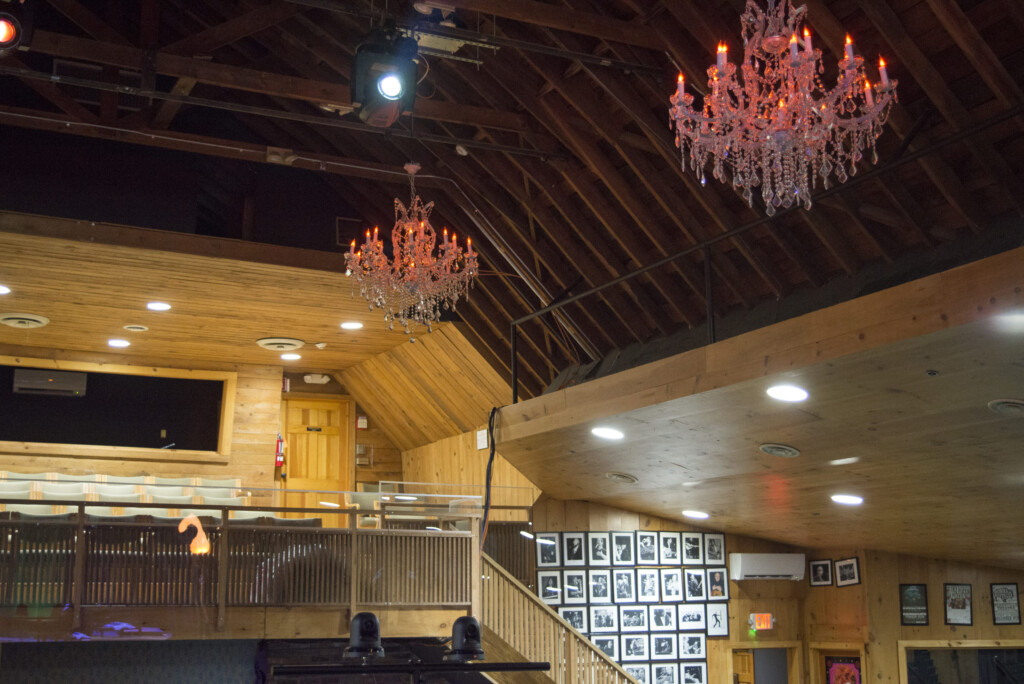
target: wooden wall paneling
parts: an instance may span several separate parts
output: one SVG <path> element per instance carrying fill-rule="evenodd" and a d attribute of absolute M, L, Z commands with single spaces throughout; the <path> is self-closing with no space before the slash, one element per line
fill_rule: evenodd
<path fill-rule="evenodd" d="M 385 432 L 373 421 L 367 417 L 367 429 L 355 429 L 356 459 L 369 458 L 370 464 L 364 465 L 356 464 L 355 482 L 357 489 L 360 484 L 373 484 L 383 480 L 399 481 L 404 479 L 402 467 L 401 451 L 389 440 Z M 365 410 L 357 405 L 356 416 L 366 416 Z"/>

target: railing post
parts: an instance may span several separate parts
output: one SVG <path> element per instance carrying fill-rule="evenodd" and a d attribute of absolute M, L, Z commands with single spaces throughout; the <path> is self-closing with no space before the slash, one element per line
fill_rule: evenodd
<path fill-rule="evenodd" d="M 481 558 L 483 551 L 481 545 L 481 517 L 472 517 L 471 521 L 472 539 L 471 557 L 470 612 L 471 616 L 481 617 L 481 604 L 482 566 Z"/>
<path fill-rule="evenodd" d="M 349 525 L 351 538 L 351 542 L 350 546 L 351 550 L 349 562 L 350 592 L 350 608 L 349 621 L 356 614 L 358 601 L 358 543 L 358 515 L 354 512 L 350 512 L 349 517 Z"/>
<path fill-rule="evenodd" d="M 85 520 L 84 503 L 79 503 L 78 508 L 75 547 L 75 554 L 72 581 L 72 594 L 71 599 L 73 607 L 72 630 L 78 630 L 81 626 L 82 603 L 84 596 L 84 579 L 85 547 L 84 524 Z"/>
<path fill-rule="evenodd" d="M 227 585 L 229 556 L 228 547 L 228 509 L 221 509 L 221 528 L 218 546 L 218 571 L 217 598 L 218 608 L 216 629 L 221 632 L 225 628 L 226 618 Z"/>

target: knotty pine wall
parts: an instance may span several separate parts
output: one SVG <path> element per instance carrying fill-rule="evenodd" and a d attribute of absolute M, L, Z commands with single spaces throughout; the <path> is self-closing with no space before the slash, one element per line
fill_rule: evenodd
<path fill-rule="evenodd" d="M 356 486 L 358 490 L 360 484 L 375 484 L 383 480 L 394 481 L 404 481 L 401 451 L 394 445 L 376 420 L 369 417 L 364 409 L 357 404 L 356 416 L 367 416 L 367 429 L 356 429 L 355 437 L 357 462 L 355 470 Z M 369 465 L 360 465 L 358 461 L 367 457 L 370 461 Z"/>

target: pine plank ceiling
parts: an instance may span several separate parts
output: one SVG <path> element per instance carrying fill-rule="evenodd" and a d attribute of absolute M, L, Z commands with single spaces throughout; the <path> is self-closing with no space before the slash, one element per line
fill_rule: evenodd
<path fill-rule="evenodd" d="M 474 238 L 486 272 L 458 313 L 490 357 L 510 369 L 510 321 L 680 252 L 685 256 L 521 325 L 517 345 L 520 395 L 539 395 L 568 368 L 628 354 L 625 350 L 690 333 L 690 345 L 706 343 L 708 311 L 719 322 L 749 318 L 771 303 L 830 296 L 842 283 L 857 279 L 863 290 L 904 280 L 975 255 L 980 243 L 992 251 L 1019 244 L 1024 206 L 1024 85 L 1024 11 L 1017 0 L 808 0 L 810 26 L 832 70 L 848 30 L 867 59 L 883 53 L 900 85 L 899 102 L 879 143 L 879 166 L 863 162 L 858 177 L 808 210 L 767 219 L 727 185 L 701 185 L 682 167 L 665 117 L 677 70 L 699 84 L 719 38 L 739 46 L 738 20 L 744 0 L 521 0 L 446 0 L 469 36 L 485 46 L 465 45 L 452 58 L 424 57 L 415 111 L 387 131 L 365 127 L 348 111 L 352 56 L 373 25 L 390 18 L 402 26 L 424 21 L 407 0 L 184 1 L 52 0 L 39 3 L 31 49 L 0 58 L 0 122 L 6 133 L 25 127 L 256 163 L 295 156 L 290 165 L 316 173 L 356 212 L 359 228 L 392 224 L 391 199 L 408 195 L 401 167 L 411 159 L 423 164 L 420 192 L 437 202 L 436 221 Z M 245 202 L 228 166 L 206 165 L 196 232 L 223 237 L 246 237 L 240 213 L 225 209 Z M 112 88 L 118 77 L 140 84 L 141 92 Z"/>

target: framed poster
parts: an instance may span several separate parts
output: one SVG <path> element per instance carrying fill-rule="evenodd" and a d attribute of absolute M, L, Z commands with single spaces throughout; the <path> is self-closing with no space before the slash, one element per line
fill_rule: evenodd
<path fill-rule="evenodd" d="M 680 664 L 681 676 L 681 680 L 683 684 L 706 684 L 707 680 L 707 671 L 706 662 L 696 663 L 685 662 Z"/>
<path fill-rule="evenodd" d="M 587 622 L 588 612 L 586 606 L 572 607 L 563 606 L 558 608 L 558 614 L 577 631 L 581 633 L 588 633 Z"/>
<path fill-rule="evenodd" d="M 638 602 L 657 603 L 660 599 L 660 592 L 659 588 L 660 582 L 659 570 L 652 568 L 640 568 L 636 570 L 637 578 Z"/>
<path fill-rule="evenodd" d="M 618 635 L 592 635 L 591 640 L 595 647 L 602 651 L 606 655 L 613 660 L 618 661 L 618 650 L 619 640 Z"/>
<path fill-rule="evenodd" d="M 650 673 L 650 664 L 627 663 L 623 663 L 622 667 L 628 674 L 641 684 L 651 684 Z"/>
<path fill-rule="evenodd" d="M 696 604 L 682 604 L 678 606 L 677 617 L 677 622 L 679 631 L 686 631 L 705 630 L 707 624 L 706 619 L 705 604 L 698 603 Z"/>
<path fill-rule="evenodd" d="M 707 593 L 709 601 L 726 601 L 729 597 L 729 586 L 728 575 L 725 567 L 714 567 L 706 569 L 707 579 Z"/>
<path fill-rule="evenodd" d="M 661 579 L 661 593 L 663 602 L 678 602 L 683 600 L 682 577 L 682 572 L 679 568 L 660 569 Z"/>
<path fill-rule="evenodd" d="M 615 603 L 636 603 L 636 589 L 634 569 L 616 569 L 612 571 L 614 591 L 614 599 Z"/>
<path fill-rule="evenodd" d="M 859 559 L 855 557 L 850 559 L 837 560 L 834 564 L 835 568 L 836 586 L 840 587 L 860 584 L 859 565 Z"/>
<path fill-rule="evenodd" d="M 680 546 L 680 534 L 677 532 L 659 532 L 660 548 L 660 565 L 681 565 Z"/>
<path fill-rule="evenodd" d="M 659 558 L 659 541 L 657 532 L 643 531 L 638 531 L 636 534 L 636 543 L 637 565 L 657 565 Z"/>
<path fill-rule="evenodd" d="M 682 541 L 683 565 L 703 565 L 704 561 L 703 546 L 703 537 L 702 533 L 696 532 L 683 532 L 681 535 Z"/>
<path fill-rule="evenodd" d="M 994 583 L 990 586 L 992 603 L 993 625 L 1016 625 L 1021 624 L 1020 608 L 1018 590 L 1018 585 L 1014 583 Z"/>
<path fill-rule="evenodd" d="M 728 603 L 718 603 L 714 604 L 707 604 L 706 630 L 709 637 L 729 636 Z"/>
<path fill-rule="evenodd" d="M 621 637 L 621 645 L 620 652 L 622 661 L 644 661 L 649 660 L 649 643 L 647 634 L 623 634 Z"/>
<path fill-rule="evenodd" d="M 611 564 L 610 545 L 610 537 L 608 532 L 589 532 L 587 536 L 590 566 L 608 566 Z"/>
<path fill-rule="evenodd" d="M 705 634 L 682 634 L 678 635 L 679 647 L 679 659 L 689 659 L 702 660 L 706 659 L 706 641 Z"/>
<path fill-rule="evenodd" d="M 927 597 L 927 586 L 923 584 L 901 584 L 899 590 L 901 625 L 913 625 L 924 626 L 929 624 Z"/>
<path fill-rule="evenodd" d="M 972 625 L 972 584 L 961 584 L 945 583 L 944 588 L 944 602 L 945 624 L 952 625 Z"/>
<path fill-rule="evenodd" d="M 825 656 L 825 678 L 826 684 L 862 684 L 860 656 Z"/>
<path fill-rule="evenodd" d="M 638 606 L 619 606 L 620 614 L 619 623 L 621 632 L 648 632 L 648 610 L 646 606 Z"/>
<path fill-rule="evenodd" d="M 591 570 L 588 572 L 589 584 L 589 602 L 592 604 L 606 604 L 612 602 L 610 570 Z"/>
<path fill-rule="evenodd" d="M 685 590 L 685 600 L 688 602 L 701 601 L 705 601 L 707 597 L 705 577 L 705 571 L 702 569 L 694 569 L 688 568 L 684 570 L 685 578 L 684 582 Z"/>
<path fill-rule="evenodd" d="M 650 606 L 650 624 L 649 628 L 652 632 L 657 631 L 676 631 L 676 619 L 677 615 L 675 606 L 669 605 L 658 605 L 656 606 Z"/>
<path fill-rule="evenodd" d="M 548 571 L 538 571 L 538 594 L 542 601 L 548 604 L 553 605 L 561 603 L 561 572 L 556 570 L 550 570 Z"/>
<path fill-rule="evenodd" d="M 653 684 L 679 684 L 679 667 L 677 663 L 652 663 L 652 670 Z"/>
<path fill-rule="evenodd" d="M 634 536 L 633 532 L 611 532 L 612 565 L 631 566 L 635 565 L 634 542 Z"/>
<path fill-rule="evenodd" d="M 534 538 L 537 548 L 537 568 L 545 568 L 558 567 L 561 565 L 559 551 L 560 535 L 556 531 L 555 533 L 536 533 Z"/>
<path fill-rule="evenodd" d="M 590 606 L 590 633 L 607 633 L 618 632 L 618 608 L 615 606 Z"/>
<path fill-rule="evenodd" d="M 586 533 L 582 532 L 562 532 L 563 550 L 563 565 L 567 567 L 572 566 L 586 566 L 585 549 Z"/>
<path fill-rule="evenodd" d="M 651 660 L 676 660 L 678 651 L 678 640 L 676 634 L 651 634 L 650 637 Z"/>
<path fill-rule="evenodd" d="M 810 586 L 832 586 L 832 560 L 824 559 L 826 560 L 812 560 L 809 564 L 810 569 L 809 578 Z"/>
<path fill-rule="evenodd" d="M 716 533 L 704 533 L 705 548 L 704 561 L 707 565 L 725 565 L 725 539 L 724 534 Z"/>
<path fill-rule="evenodd" d="M 567 570 L 563 571 L 562 585 L 562 604 L 586 604 L 588 595 L 587 588 L 587 571 L 582 570 Z"/>

